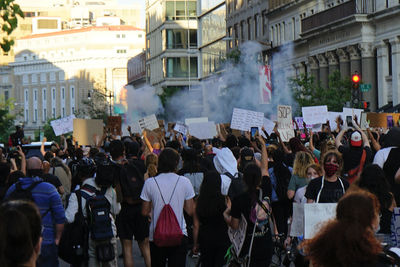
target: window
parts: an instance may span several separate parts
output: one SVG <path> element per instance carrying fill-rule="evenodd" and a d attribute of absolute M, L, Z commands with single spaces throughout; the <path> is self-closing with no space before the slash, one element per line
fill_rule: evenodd
<path fill-rule="evenodd" d="M 262 34 L 264 37 L 267 33 L 268 26 L 268 22 L 267 18 L 266 11 L 263 11 L 262 14 Z"/>
<path fill-rule="evenodd" d="M 72 110 L 72 114 L 76 113 L 75 112 L 75 108 L 73 107 L 70 109 Z"/>
<path fill-rule="evenodd" d="M 46 101 L 46 89 L 44 88 L 42 89 L 43 101 Z"/>
<path fill-rule="evenodd" d="M 38 114 L 37 113 L 37 109 L 35 109 L 34 112 L 34 122 L 38 121 L 37 120 Z"/>
<path fill-rule="evenodd" d="M 46 73 L 41 73 L 40 75 L 40 79 L 41 83 L 45 83 L 47 80 Z"/>
<path fill-rule="evenodd" d="M 25 121 L 28 122 L 29 118 L 29 110 L 27 109 L 25 109 Z"/>
<path fill-rule="evenodd" d="M 294 41 L 296 38 L 296 22 L 294 16 L 292 19 L 292 32 L 293 36 L 292 37 Z"/>
<path fill-rule="evenodd" d="M 34 90 L 34 101 L 37 101 L 37 90 Z"/>
<path fill-rule="evenodd" d="M 27 104 L 29 100 L 28 91 L 29 90 L 25 90 L 25 101 Z"/>
<path fill-rule="evenodd" d="M 245 22 L 246 21 L 241 21 L 240 26 L 240 37 L 241 41 L 243 41 L 245 37 L 244 36 Z"/>
<path fill-rule="evenodd" d="M 62 100 L 66 99 L 65 98 L 65 88 L 63 87 L 61 88 L 62 94 Z"/>
<path fill-rule="evenodd" d="M 196 10 L 197 2 L 195 1 L 166 1 L 166 20 L 182 20 L 193 19 L 197 19 L 197 15 Z"/>
<path fill-rule="evenodd" d="M 127 52 L 127 50 L 125 49 L 117 49 L 117 54 L 126 54 Z"/>
<path fill-rule="evenodd" d="M 127 35 L 123 34 L 122 33 L 121 38 L 126 38 L 126 36 Z"/>
<path fill-rule="evenodd" d="M 32 74 L 31 78 L 32 80 L 32 84 L 36 84 L 38 82 L 38 78 L 37 74 Z"/>
<path fill-rule="evenodd" d="M 235 46 L 238 46 L 239 42 L 238 44 L 239 38 L 239 33 L 238 24 L 235 24 L 234 27 L 234 38 Z"/>
<path fill-rule="evenodd" d="M 43 110 L 43 121 L 47 121 L 47 110 L 45 107 Z"/>
<path fill-rule="evenodd" d="M 9 98 L 9 91 L 4 91 L 4 98 L 6 102 Z"/>
<path fill-rule="evenodd" d="M 53 82 L 57 79 L 56 78 L 55 72 L 50 72 L 50 81 L 54 81 Z"/>
<path fill-rule="evenodd" d="M 254 17 L 254 36 L 256 40 L 258 38 L 259 30 L 259 21 L 258 23 L 259 16 L 257 13 Z"/>
<path fill-rule="evenodd" d="M 388 75 L 391 76 L 392 76 L 392 64 L 393 66 L 392 57 L 392 47 L 390 42 L 388 41 L 386 41 L 387 48 L 388 62 L 387 60 L 388 64 Z"/>
<path fill-rule="evenodd" d="M 120 38 L 120 34 L 118 34 L 117 33 L 116 38 Z"/>
<path fill-rule="evenodd" d="M 55 100 L 55 94 L 56 96 L 55 88 L 53 88 L 52 91 L 52 99 Z"/>
<path fill-rule="evenodd" d="M 52 117 L 55 118 L 56 118 L 56 112 L 54 106 L 52 109 Z"/>
<path fill-rule="evenodd" d="M 71 97 L 73 100 L 75 96 L 75 92 L 74 87 L 71 87 Z"/>
<path fill-rule="evenodd" d="M 164 66 L 165 71 L 164 76 L 168 78 L 185 78 L 189 77 L 189 66 L 190 68 L 190 77 L 192 78 L 196 78 L 198 77 L 197 66 L 197 57 L 190 57 L 190 67 L 189 64 L 189 58 L 187 57 L 174 57 L 172 58 L 164 58 Z"/>
<path fill-rule="evenodd" d="M 63 106 L 62 111 L 62 117 L 65 117 L 65 108 Z"/>
<path fill-rule="evenodd" d="M 138 38 L 142 38 L 142 34 L 138 34 Z"/>
<path fill-rule="evenodd" d="M 23 82 L 23 84 L 28 84 L 29 82 L 29 80 L 28 75 L 24 74 L 22 78 Z"/>
<path fill-rule="evenodd" d="M 251 40 L 251 18 L 248 18 L 247 21 L 248 26 L 247 24 L 248 28 L 247 26 L 248 35 L 248 40 Z"/>
<path fill-rule="evenodd" d="M 190 45 L 190 47 L 194 48 L 197 47 L 197 30 L 189 30 L 189 34 L 188 35 L 188 30 L 184 29 L 168 29 L 167 28 L 165 37 L 166 41 L 166 46 L 164 46 L 168 49 L 188 49 L 188 41 Z"/>

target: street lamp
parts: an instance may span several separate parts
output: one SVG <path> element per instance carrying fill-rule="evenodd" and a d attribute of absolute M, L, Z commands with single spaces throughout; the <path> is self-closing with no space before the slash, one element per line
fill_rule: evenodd
<path fill-rule="evenodd" d="M 111 91 L 109 91 L 108 95 L 100 92 L 98 91 L 96 91 L 96 93 L 101 95 L 107 98 L 109 98 L 109 112 L 111 117 L 112 115 L 112 104 L 111 99 L 114 98 L 114 93 Z M 87 96 L 90 101 L 91 97 L 90 91 L 89 91 Z"/>

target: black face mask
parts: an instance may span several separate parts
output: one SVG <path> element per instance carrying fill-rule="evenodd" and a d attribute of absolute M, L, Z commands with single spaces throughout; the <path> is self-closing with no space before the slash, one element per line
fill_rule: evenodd
<path fill-rule="evenodd" d="M 28 176 L 31 177 L 37 177 L 35 176 L 41 177 L 43 174 L 43 170 L 41 169 L 31 169 L 27 171 Z"/>

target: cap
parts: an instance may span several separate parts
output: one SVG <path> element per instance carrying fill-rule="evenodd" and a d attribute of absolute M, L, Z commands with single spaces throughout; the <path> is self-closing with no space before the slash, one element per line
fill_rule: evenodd
<path fill-rule="evenodd" d="M 249 149 L 251 148 L 245 147 L 241 150 L 240 154 L 240 158 L 242 162 L 246 162 L 254 160 L 254 154 L 253 150 Z"/>
<path fill-rule="evenodd" d="M 351 138 L 351 145 L 355 147 L 358 147 L 362 145 L 362 139 L 361 134 L 357 131 L 356 131 L 352 133 Z"/>

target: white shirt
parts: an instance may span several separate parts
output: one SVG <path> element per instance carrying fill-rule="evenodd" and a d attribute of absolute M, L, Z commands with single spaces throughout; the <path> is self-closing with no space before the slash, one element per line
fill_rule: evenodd
<path fill-rule="evenodd" d="M 106 198 L 110 204 L 110 208 L 112 225 L 114 236 L 116 236 L 116 227 L 113 215 L 115 216 L 120 212 L 121 208 L 119 202 L 118 204 L 115 190 L 110 186 L 105 193 Z M 78 201 L 75 192 L 71 194 L 69 200 L 68 207 L 65 212 L 66 219 L 68 223 L 72 223 L 75 219 L 75 215 L 78 211 Z M 95 182 L 95 178 L 89 178 L 84 181 L 82 187 L 86 184 L 94 187 L 98 190 L 102 190 Z M 86 206 L 86 199 L 82 197 L 82 208 L 83 214 L 85 218 L 87 217 Z M 87 190 L 81 189 L 90 196 L 94 195 L 94 193 L 86 191 Z"/>
<path fill-rule="evenodd" d="M 380 149 L 375 155 L 373 162 L 373 164 L 377 164 L 378 165 L 383 169 L 384 164 L 386 161 L 392 148 L 395 148 L 393 147 L 388 147 L 386 148 Z"/>
<path fill-rule="evenodd" d="M 185 200 L 191 199 L 195 196 L 192 184 L 189 179 L 183 176 L 179 176 L 174 173 L 162 173 L 157 176 L 146 180 L 140 198 L 147 202 L 152 202 L 152 218 L 149 231 L 149 240 L 153 242 L 153 236 L 159 215 L 164 205 L 162 198 L 163 197 L 166 204 L 170 204 L 176 216 L 177 220 L 180 225 L 183 234 L 187 236 L 186 224 L 184 219 L 183 210 Z M 176 185 L 175 191 L 173 192 L 175 185 Z M 161 190 L 162 196 L 161 198 L 160 190 Z M 157 186 L 156 181 L 157 181 L 159 188 Z"/>

